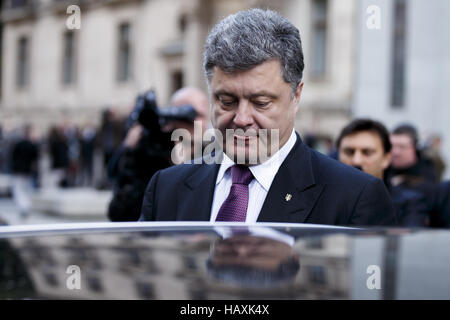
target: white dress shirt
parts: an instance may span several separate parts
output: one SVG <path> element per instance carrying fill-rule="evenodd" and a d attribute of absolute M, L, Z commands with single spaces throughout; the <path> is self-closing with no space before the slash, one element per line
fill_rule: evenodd
<path fill-rule="evenodd" d="M 268 192 L 275 176 L 287 156 L 295 144 L 297 137 L 293 129 L 291 136 L 281 149 L 265 162 L 260 164 L 248 167 L 254 176 L 253 180 L 249 185 L 249 198 L 245 223 L 255 223 L 257 220 Z M 218 172 L 211 211 L 211 215 L 210 222 L 215 222 L 219 211 L 223 203 L 229 194 L 232 183 L 231 171 L 227 169 L 236 164 L 224 153 L 222 162 Z"/>

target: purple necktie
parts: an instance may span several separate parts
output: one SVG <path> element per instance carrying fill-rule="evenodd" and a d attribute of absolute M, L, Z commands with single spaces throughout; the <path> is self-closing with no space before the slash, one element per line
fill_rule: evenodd
<path fill-rule="evenodd" d="M 231 166 L 232 184 L 229 194 L 219 210 L 216 221 L 222 221 L 245 222 L 249 196 L 249 190 L 248 185 L 253 180 L 253 176 L 248 167 L 237 165 Z"/>

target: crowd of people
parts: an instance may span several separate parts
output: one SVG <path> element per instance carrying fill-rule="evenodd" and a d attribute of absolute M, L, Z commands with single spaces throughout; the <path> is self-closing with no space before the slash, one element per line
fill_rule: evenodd
<path fill-rule="evenodd" d="M 382 180 L 390 194 L 399 223 L 403 226 L 432 227 L 450 227 L 448 218 L 450 191 L 447 182 L 441 182 L 443 172 L 445 168 L 445 163 L 440 155 L 439 144 L 435 143 L 421 147 L 417 130 L 412 124 L 402 124 L 398 126 L 391 132 L 380 122 L 369 119 L 356 119 L 343 128 L 336 142 L 337 151 L 335 155 L 339 161 L 359 169 Z"/>
<path fill-rule="evenodd" d="M 0 133 L 1 152 L 0 157 L 1 172 L 12 175 L 12 189 L 15 201 L 22 215 L 27 217 L 31 206 L 28 194 L 42 185 L 42 180 L 46 181 L 46 187 L 66 188 L 87 186 L 101 189 L 117 187 L 117 181 L 111 179 L 114 174 L 108 173 L 108 164 L 125 154 L 132 154 L 142 136 L 143 127 L 136 125 L 127 132 L 125 127 L 126 117 L 110 109 L 103 111 L 102 125 L 97 128 L 90 126 L 79 127 L 64 123 L 52 126 L 44 139 L 40 138 L 30 125 Z M 441 181 L 446 167 L 440 151 L 440 138 L 436 135 L 430 137 L 425 143 L 421 143 L 417 130 L 412 124 L 401 124 L 391 132 L 381 123 L 371 119 L 355 119 L 343 128 L 337 137 L 335 147 L 328 145 L 328 155 L 341 162 L 361 170 L 382 180 L 390 194 L 400 225 L 405 226 L 434 227 L 446 227 L 450 225 L 447 215 L 442 212 L 447 210 L 445 202 L 450 197 L 448 183 Z M 173 165 L 168 159 L 165 164 L 156 168 L 154 162 L 148 165 L 141 163 L 138 175 L 127 181 L 132 184 L 141 186 L 137 193 L 135 188 L 123 196 L 115 197 L 111 206 L 110 219 L 116 221 L 137 220 L 140 213 L 140 206 L 146 186 L 152 176 L 157 170 Z M 182 98 L 181 102 L 193 104 L 207 123 L 208 111 L 207 97 L 197 89 L 186 90 L 186 88 L 173 95 Z M 101 173 L 97 175 L 98 179 L 94 181 L 94 157 L 96 153 L 101 156 Z M 49 160 L 44 180 L 40 170 L 39 161 L 45 153 Z M 314 136 L 306 136 L 305 143 L 315 148 Z M 173 123 L 172 131 L 176 126 L 193 130 L 187 123 Z M 133 199 L 130 194 L 135 194 L 139 199 Z M 153 170 L 142 171 L 146 166 Z M 174 99 L 174 105 L 182 105 Z M 134 161 L 125 166 L 136 165 Z M 319 148 L 320 152 L 325 152 L 325 148 Z M 141 155 L 144 162 L 149 159 Z"/>
<path fill-rule="evenodd" d="M 115 150 L 119 148 L 125 135 L 125 127 L 126 115 L 120 114 L 113 109 L 109 108 L 104 110 L 101 125 L 97 127 L 90 124 L 79 126 L 66 121 L 50 126 L 46 135 L 40 134 L 36 128 L 29 123 L 11 128 L 0 128 L 0 174 L 11 176 L 10 190 L 21 213 L 25 217 L 30 213 L 30 193 L 39 188 L 58 188 L 91 187 L 99 189 L 112 189 L 112 184 L 107 174 L 107 165 Z"/>

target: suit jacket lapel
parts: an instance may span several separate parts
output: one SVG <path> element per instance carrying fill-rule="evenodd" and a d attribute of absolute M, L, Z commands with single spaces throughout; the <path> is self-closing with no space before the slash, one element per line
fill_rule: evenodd
<path fill-rule="evenodd" d="M 181 184 L 177 195 L 178 199 L 177 220 L 186 221 L 209 221 L 216 179 L 220 164 L 203 164 L 201 165 L 195 165 L 199 168 Z"/>
<path fill-rule="evenodd" d="M 311 162 L 311 151 L 303 143 L 297 134 L 297 141 L 293 148 L 281 166 L 273 181 L 257 221 L 260 222 L 284 222 L 301 223 L 305 222 L 323 190 L 324 186 L 316 184 L 315 178 Z"/>

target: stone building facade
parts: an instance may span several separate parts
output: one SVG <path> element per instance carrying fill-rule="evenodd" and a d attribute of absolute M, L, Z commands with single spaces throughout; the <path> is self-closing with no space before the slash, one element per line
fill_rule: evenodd
<path fill-rule="evenodd" d="M 272 8 L 288 18 L 299 28 L 303 43 L 305 58 L 305 84 L 296 126 L 299 132 L 334 136 L 349 118 L 353 91 L 356 0 L 285 0 L 279 1 L 257 0 L 79 0 L 5 0 L 2 8 L 1 21 L 3 28 L 0 112 L 1 121 L 11 124 L 32 121 L 42 128 L 63 119 L 79 123 L 91 122 L 97 124 L 100 120 L 101 110 L 107 106 L 113 106 L 125 113 L 132 107 L 137 93 L 155 88 L 160 106 L 167 105 L 171 94 L 180 86 L 197 86 L 207 91 L 202 66 L 202 53 L 205 39 L 212 26 L 223 17 L 240 10 L 253 7 Z M 80 29 L 69 30 L 67 24 L 73 22 L 74 12 L 67 10 L 72 4 L 80 8 Z"/>

